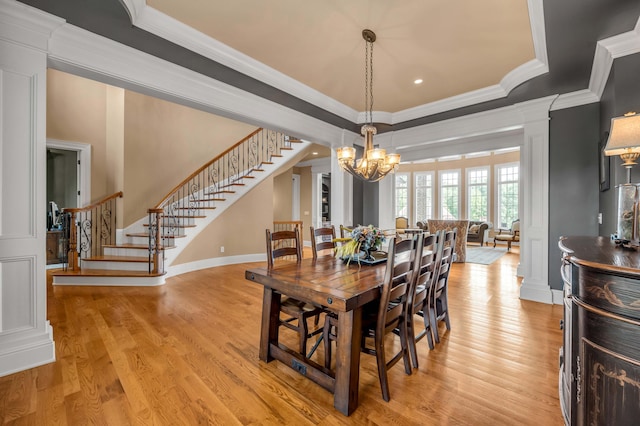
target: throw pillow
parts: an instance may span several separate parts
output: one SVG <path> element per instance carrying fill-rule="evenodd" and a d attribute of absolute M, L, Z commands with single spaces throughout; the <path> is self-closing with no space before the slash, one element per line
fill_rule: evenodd
<path fill-rule="evenodd" d="M 480 226 L 480 225 L 475 224 L 477 225 L 471 225 L 469 228 L 469 233 L 478 233 Z"/>

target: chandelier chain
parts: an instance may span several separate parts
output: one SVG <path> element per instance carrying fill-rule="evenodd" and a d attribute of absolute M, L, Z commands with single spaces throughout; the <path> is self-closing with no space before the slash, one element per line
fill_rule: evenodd
<path fill-rule="evenodd" d="M 373 42 L 366 39 L 365 62 L 365 106 L 369 108 L 367 109 L 365 119 L 369 124 L 373 124 L 372 114 L 373 106 Z"/>

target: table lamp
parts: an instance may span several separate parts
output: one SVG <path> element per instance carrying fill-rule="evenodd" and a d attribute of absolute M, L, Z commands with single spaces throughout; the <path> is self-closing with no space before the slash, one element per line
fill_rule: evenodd
<path fill-rule="evenodd" d="M 621 117 L 612 118 L 610 134 L 604 149 L 605 155 L 610 156 L 619 155 L 623 161 L 622 166 L 627 169 L 627 183 L 617 186 L 618 196 L 618 208 L 616 241 L 625 246 L 640 248 L 640 231 L 639 226 L 640 204 L 640 184 L 630 184 L 631 170 L 640 156 L 640 114 L 630 112 Z"/>

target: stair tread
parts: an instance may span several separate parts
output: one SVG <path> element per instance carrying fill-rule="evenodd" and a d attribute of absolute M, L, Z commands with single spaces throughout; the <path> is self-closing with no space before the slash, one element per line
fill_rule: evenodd
<path fill-rule="evenodd" d="M 199 206 L 197 207 L 177 207 L 178 210 L 203 210 L 210 209 L 212 210 L 217 208 L 214 206 Z"/>
<path fill-rule="evenodd" d="M 150 273 L 146 271 L 138 271 L 116 270 L 92 269 L 85 269 L 87 268 L 76 271 L 66 270 L 68 271 L 61 270 L 52 272 L 52 276 L 101 276 L 110 277 L 108 276 L 117 277 L 155 277 L 165 275 L 165 273 Z"/>
<path fill-rule="evenodd" d="M 122 262 L 143 263 L 147 263 L 149 260 L 148 256 L 128 256 L 106 255 L 101 256 L 94 256 L 82 259 L 84 261 L 95 261 L 118 262 Z"/>
<path fill-rule="evenodd" d="M 172 227 L 179 228 L 194 228 L 198 226 L 194 224 L 193 224 L 173 224 Z M 148 227 L 149 225 L 145 223 L 143 226 Z"/>
<path fill-rule="evenodd" d="M 149 237 L 149 234 L 147 233 L 127 233 L 126 236 L 133 237 Z M 169 236 L 162 236 L 162 238 L 182 238 L 187 236 L 185 235 L 173 235 Z"/>
<path fill-rule="evenodd" d="M 103 245 L 103 247 L 108 248 L 112 248 L 133 249 L 148 249 L 148 245 L 144 244 L 131 244 L 127 243 L 127 244 L 105 245 Z M 169 246 L 161 246 L 160 248 L 161 250 L 177 248 L 174 244 Z"/>

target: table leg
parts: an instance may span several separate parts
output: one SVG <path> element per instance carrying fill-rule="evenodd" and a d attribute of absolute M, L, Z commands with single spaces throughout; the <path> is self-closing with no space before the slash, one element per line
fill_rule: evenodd
<path fill-rule="evenodd" d="M 261 330 L 260 345 L 259 358 L 267 363 L 274 359 L 269 352 L 270 344 L 273 343 L 278 344 L 278 326 L 280 307 L 281 295 L 270 288 L 264 286 Z"/>
<path fill-rule="evenodd" d="M 338 326 L 336 356 L 335 387 L 334 396 L 334 407 L 344 414 L 349 415 L 355 410 L 358 404 L 360 350 L 362 330 L 361 331 L 362 309 L 359 308 L 355 310 L 346 312 L 339 312 L 338 317 Z"/>

